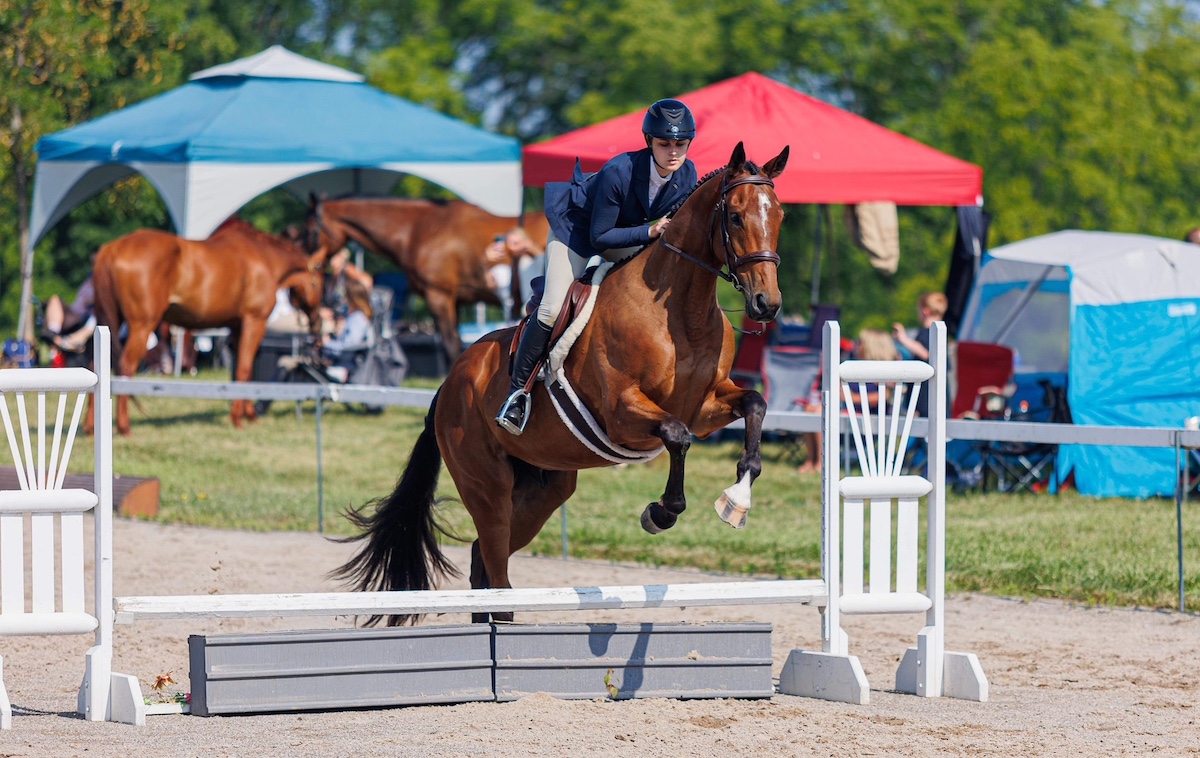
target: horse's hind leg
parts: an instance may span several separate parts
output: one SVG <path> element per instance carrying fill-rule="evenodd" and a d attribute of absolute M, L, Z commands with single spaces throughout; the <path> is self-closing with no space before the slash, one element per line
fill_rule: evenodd
<path fill-rule="evenodd" d="M 130 377 L 135 376 L 138 368 L 148 349 L 147 345 L 149 337 L 156 324 L 152 322 L 140 322 L 128 321 L 128 334 L 123 347 L 116 371 L 119 376 Z M 129 435 L 131 431 L 131 425 L 128 406 L 129 400 L 128 396 L 122 395 L 117 397 L 117 430 L 122 435 Z"/>
<path fill-rule="evenodd" d="M 575 490 L 577 475 L 574 471 L 544 472 L 515 461 L 511 501 L 511 517 L 507 524 L 507 541 L 503 542 L 500 529 L 485 529 L 480 526 L 480 520 L 476 518 L 477 530 L 481 537 L 472 544 L 471 581 L 472 588 L 512 587 L 508 574 L 508 566 L 511 555 L 528 545 L 542 529 L 549 518 L 570 496 Z M 514 613 L 507 611 L 490 614 L 492 620 L 499 622 L 512 622 Z M 473 622 L 488 622 L 489 613 L 477 613 L 472 616 Z"/>

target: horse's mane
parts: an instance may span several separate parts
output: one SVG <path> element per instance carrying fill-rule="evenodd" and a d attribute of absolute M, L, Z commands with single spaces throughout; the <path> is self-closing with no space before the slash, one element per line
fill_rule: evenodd
<path fill-rule="evenodd" d="M 692 195 L 703 185 L 708 181 L 727 170 L 729 166 L 720 166 L 707 174 L 699 178 L 694 186 L 680 199 L 672 206 L 666 215 L 671 218 L 678 212 Z M 757 174 L 761 173 L 760 167 L 752 161 L 748 160 L 744 162 L 743 167 L 750 174 Z"/>

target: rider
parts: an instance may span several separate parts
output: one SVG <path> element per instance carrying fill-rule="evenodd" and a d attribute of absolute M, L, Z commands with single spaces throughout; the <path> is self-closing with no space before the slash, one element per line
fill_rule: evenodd
<path fill-rule="evenodd" d="M 631 256 L 660 236 L 670 221 L 664 215 L 691 191 L 697 180 L 696 167 L 685 155 L 696 132 L 695 119 L 686 105 L 678 100 L 664 99 L 653 104 L 644 115 L 642 129 L 647 148 L 612 157 L 596 175 L 583 179 L 577 169 L 575 182 L 547 184 L 545 197 L 546 213 L 551 229 L 548 244 L 544 294 L 536 317 L 526 325 L 514 362 L 511 391 L 495 422 L 515 436 L 523 432 L 527 419 L 530 397 L 523 389 L 546 349 L 552 329 L 573 280 L 582 274 L 589 258 L 596 255 L 615 263 Z"/>

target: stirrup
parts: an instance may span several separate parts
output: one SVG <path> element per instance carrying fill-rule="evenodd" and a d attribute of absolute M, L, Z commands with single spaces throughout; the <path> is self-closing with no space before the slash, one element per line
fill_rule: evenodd
<path fill-rule="evenodd" d="M 522 389 L 518 389 L 511 394 L 505 402 L 495 420 L 499 426 L 515 436 L 519 436 L 524 432 L 529 416 L 529 409 L 530 395 Z M 515 418 L 509 418 L 510 412 L 514 412 Z"/>

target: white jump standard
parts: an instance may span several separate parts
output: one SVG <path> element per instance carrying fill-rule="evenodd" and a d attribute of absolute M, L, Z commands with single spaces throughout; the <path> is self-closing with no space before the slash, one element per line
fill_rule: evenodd
<path fill-rule="evenodd" d="M 827 586 L 828 604 L 822 608 L 822 651 L 792 651 L 780 675 L 781 692 L 861 704 L 869 702 L 869 686 L 858 658 L 849 654 L 849 637 L 841 627 L 841 615 L 866 614 L 925 613 L 925 625 L 917 635 L 917 645 L 907 650 L 896 673 L 895 689 L 927 697 L 945 696 L 980 701 L 988 699 L 988 683 L 975 654 L 944 651 L 945 537 L 945 424 L 947 405 L 945 324 L 934 323 L 928 364 L 920 361 L 840 361 L 840 324 L 829 321 L 824 330 L 823 417 L 824 432 L 822 573 Z M 928 389 L 927 477 L 900 474 L 922 381 Z M 840 414 L 847 412 L 861 475 L 838 478 L 841 455 Z M 926 581 L 924 591 L 918 591 L 918 502 L 924 495 L 927 505 Z M 869 584 L 864 588 L 864 503 L 870 503 L 869 535 L 871 548 L 866 565 Z M 873 419 L 865 385 L 878 384 L 878 400 Z M 892 561 L 892 506 L 896 509 L 896 561 Z M 886 387 L 892 390 L 890 412 Z"/>

